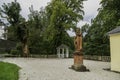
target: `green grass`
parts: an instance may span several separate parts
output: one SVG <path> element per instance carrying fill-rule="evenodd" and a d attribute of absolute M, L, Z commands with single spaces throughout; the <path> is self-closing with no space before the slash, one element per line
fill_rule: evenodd
<path fill-rule="evenodd" d="M 20 67 L 17 66 L 17 65 L 5 62 L 0 62 L 0 80 L 18 80 L 19 78 L 19 71 Z"/>

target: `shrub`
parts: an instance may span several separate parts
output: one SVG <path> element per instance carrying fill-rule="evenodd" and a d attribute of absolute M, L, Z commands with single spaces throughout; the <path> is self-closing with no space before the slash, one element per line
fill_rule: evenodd
<path fill-rule="evenodd" d="M 20 54 L 18 50 L 14 49 L 12 50 L 11 50 L 10 54 L 15 55 L 19 55 Z"/>

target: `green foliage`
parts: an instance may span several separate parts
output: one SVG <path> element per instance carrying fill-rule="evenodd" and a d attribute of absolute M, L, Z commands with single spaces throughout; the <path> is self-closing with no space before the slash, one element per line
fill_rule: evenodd
<path fill-rule="evenodd" d="M 18 80 L 19 78 L 19 71 L 20 67 L 17 66 L 17 65 L 9 63 L 1 62 L 0 63 L 0 80 Z"/>
<path fill-rule="evenodd" d="M 83 9 L 82 3 L 83 5 L 83 0 L 64 0 L 66 1 L 62 0 L 52 0 L 52 2 L 46 7 L 49 20 L 50 20 L 48 31 L 52 32 L 51 33 L 51 35 L 55 36 L 52 34 L 60 32 L 57 30 L 61 30 L 65 31 L 71 29 L 69 28 L 73 28 L 74 29 L 76 25 L 76 24 L 78 21 L 83 19 L 83 14 L 82 7 Z"/>
<path fill-rule="evenodd" d="M 17 50 L 22 52 L 22 44 L 21 43 L 17 43 L 16 47 L 16 51 Z"/>
<path fill-rule="evenodd" d="M 22 53 L 22 44 L 21 43 L 17 43 L 16 47 L 12 49 L 11 48 L 10 54 L 15 55 L 22 55 L 23 51 Z"/>
<path fill-rule="evenodd" d="M 24 21 L 26 20 L 20 15 L 21 8 L 19 3 L 15 0 L 16 1 L 7 4 L 3 4 L 2 8 L 0 8 L 0 13 L 1 17 L 7 19 L 7 20 L 9 23 L 9 27 L 7 28 L 8 32 L 8 39 L 11 40 L 17 41 L 18 44 L 17 45 L 16 49 L 12 50 L 11 52 L 12 54 L 16 54 L 23 50 L 25 44 L 26 46 L 26 43 L 29 47 L 30 51 L 30 53 L 37 54 L 55 54 L 56 52 L 56 47 L 57 47 L 62 44 L 65 44 L 70 47 L 71 51 L 74 49 L 73 42 L 73 38 L 72 38 L 68 35 L 67 30 L 70 30 L 71 28 L 74 30 L 78 21 L 83 19 L 83 15 L 84 13 L 82 9 L 83 7 L 83 1 L 85 0 L 53 0 L 49 3 L 45 9 L 41 8 L 40 11 L 34 10 L 32 5 L 29 9 L 30 9 L 30 14 L 27 16 L 29 17 L 28 21 Z M 22 51 L 21 53 L 23 53 Z M 18 45 L 19 44 L 21 45 Z"/>
<path fill-rule="evenodd" d="M 10 53 L 10 54 L 14 55 L 18 55 L 19 53 L 19 51 L 14 49 L 12 49 Z"/>
<path fill-rule="evenodd" d="M 24 22 L 22 22 L 17 26 L 16 35 L 18 40 L 23 43 L 26 43 L 28 36 L 28 30 L 27 23 L 23 21 Z"/>
<path fill-rule="evenodd" d="M 97 9 L 99 10 L 99 12 L 95 19 L 92 20 L 92 24 L 93 25 L 89 26 L 89 28 L 86 35 L 85 35 L 84 39 L 85 43 L 84 44 L 85 54 L 87 54 L 94 55 L 92 54 L 99 55 L 110 55 L 110 48 L 109 39 L 108 32 L 120 25 L 119 23 L 120 19 L 119 20 L 120 14 L 120 2 L 117 0 L 102 0 L 101 3 L 102 7 L 101 5 L 101 8 Z"/>
<path fill-rule="evenodd" d="M 23 53 L 25 53 L 27 51 L 26 55 L 27 53 L 28 55 L 28 47 L 25 46 L 28 46 L 28 31 L 27 24 L 24 18 L 20 15 L 21 7 L 19 3 L 15 0 L 16 1 L 6 4 L 5 3 L 2 5 L 2 9 L 1 7 L 0 10 L 1 17 L 6 19 L 9 23 L 9 27 L 7 28 L 8 32 L 7 35 L 8 33 L 8 38 L 9 40 L 13 40 L 18 42 L 22 42 L 20 43 L 24 46 L 21 46 L 24 48 Z M 13 53 L 16 51 L 12 51 Z"/>
<path fill-rule="evenodd" d="M 8 25 L 6 29 L 8 30 L 7 35 L 8 39 L 11 40 L 17 40 L 17 34 L 16 30 L 17 32 L 17 27 L 20 22 L 23 21 L 23 17 L 20 15 L 21 7 L 19 3 L 15 0 L 14 2 L 8 3 L 6 4 L 5 2 L 2 6 L 1 8 L 0 6 L 0 16 L 1 18 L 6 19 L 6 21 L 9 23 L 9 27 Z M 6 24 L 5 20 L 4 23 L 5 24 Z"/>
<path fill-rule="evenodd" d="M 84 24 L 86 25 L 83 25 L 81 29 L 82 33 L 82 34 L 87 32 L 89 28 L 89 24 Z"/>
<path fill-rule="evenodd" d="M 36 11 L 32 8 L 34 7 L 32 5 L 30 8 L 29 21 L 28 19 L 29 33 L 29 41 L 30 53 L 35 54 L 48 54 L 50 50 L 46 50 L 49 48 L 49 41 L 47 41 L 44 37 L 46 36 L 45 31 L 46 33 L 46 29 L 48 25 L 47 26 L 48 22 L 47 17 L 45 10 L 42 8 L 41 7 L 40 11 Z"/>
<path fill-rule="evenodd" d="M 19 3 L 15 0 L 16 1 L 6 4 L 4 3 L 2 6 L 2 8 L 0 8 L 1 16 L 3 18 L 7 19 L 7 20 L 10 24 L 14 25 L 19 22 L 20 16 L 21 18 L 20 14 L 21 8 Z"/>
<path fill-rule="evenodd" d="M 21 57 L 23 53 L 22 49 L 22 45 L 19 41 L 19 43 L 17 43 L 15 48 L 13 48 L 10 52 L 10 54 L 15 55 L 21 55 Z"/>
<path fill-rule="evenodd" d="M 65 31 L 72 29 L 70 28 L 75 29 L 76 25 L 78 21 L 83 19 L 83 16 L 84 12 L 82 11 L 83 5 L 83 0 L 52 0 L 51 3 L 50 2 L 46 8 L 49 22 L 47 30 L 47 33 L 49 41 L 51 41 L 51 46 L 52 44 L 51 48 L 54 49 L 53 52 L 53 53 L 57 53 L 55 52 L 56 47 L 60 45 L 61 44 L 65 44 L 69 46 L 71 45 L 71 39 L 67 32 Z"/>

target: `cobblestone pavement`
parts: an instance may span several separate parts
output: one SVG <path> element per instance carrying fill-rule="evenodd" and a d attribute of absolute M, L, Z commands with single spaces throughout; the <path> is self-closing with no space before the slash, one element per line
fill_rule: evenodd
<path fill-rule="evenodd" d="M 7 58 L 3 60 L 6 62 L 14 63 L 21 67 L 20 74 L 20 79 L 18 80 L 120 80 L 120 74 L 118 73 L 111 72 L 103 70 L 103 68 L 110 68 L 110 63 L 108 62 L 93 61 L 89 60 L 84 60 L 84 64 L 89 70 L 90 68 L 90 72 L 77 72 L 73 70 L 69 69 L 69 68 L 73 63 L 73 59 L 47 59 L 31 58 Z"/>

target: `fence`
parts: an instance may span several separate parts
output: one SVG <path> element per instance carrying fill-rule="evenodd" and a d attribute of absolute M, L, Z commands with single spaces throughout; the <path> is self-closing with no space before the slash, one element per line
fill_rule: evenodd
<path fill-rule="evenodd" d="M 110 56 L 98 56 L 92 55 L 94 56 L 90 55 L 84 55 L 84 59 L 95 60 L 101 61 L 110 62 L 111 60 Z"/>
<path fill-rule="evenodd" d="M 110 56 L 98 56 L 92 55 L 94 56 L 90 55 L 84 55 L 84 59 L 93 60 L 101 61 L 110 62 L 111 60 Z M 58 58 L 58 56 L 56 55 L 34 55 L 36 54 L 32 55 L 32 54 L 28 57 L 39 58 Z M 1 55 L 2 58 L 2 56 L 9 57 L 20 57 L 20 55 L 16 55 L 4 54 L 6 55 Z M 71 58 L 73 58 L 73 55 L 70 55 L 72 56 L 68 56 Z"/>
<path fill-rule="evenodd" d="M 57 55 L 37 55 L 33 54 L 35 55 L 30 55 L 30 57 L 37 58 L 57 58 Z"/>

